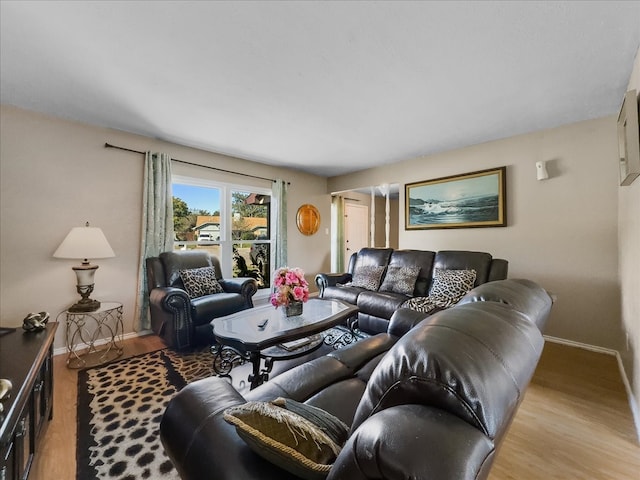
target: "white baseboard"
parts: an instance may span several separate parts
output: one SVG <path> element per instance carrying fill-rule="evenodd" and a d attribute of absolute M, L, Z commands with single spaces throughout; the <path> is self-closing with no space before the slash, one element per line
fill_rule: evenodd
<path fill-rule="evenodd" d="M 123 335 L 122 339 L 125 340 L 147 335 L 153 333 L 150 329 L 138 332 L 131 332 Z M 54 349 L 53 354 L 54 356 L 61 355 L 65 355 L 69 353 L 67 346 Z M 95 341 L 94 346 L 100 346 L 110 342 L 110 339 L 104 338 L 106 339 L 99 339 Z M 81 350 L 87 348 L 89 345 L 82 343 L 76 346 L 76 349 Z"/>
<path fill-rule="evenodd" d="M 551 336 L 544 335 L 545 340 L 554 343 L 561 344 L 573 347 L 580 348 L 591 351 L 615 356 L 622 379 L 627 395 L 628 401 L 633 417 L 638 443 L 640 443 L 640 412 L 630 384 L 621 358 L 619 352 L 615 350 L 597 346 L 582 343 Z"/>

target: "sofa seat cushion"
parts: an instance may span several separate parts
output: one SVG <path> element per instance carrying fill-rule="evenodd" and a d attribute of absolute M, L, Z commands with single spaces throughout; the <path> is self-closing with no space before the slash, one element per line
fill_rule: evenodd
<path fill-rule="evenodd" d="M 199 324 L 210 323 L 213 319 L 232 314 L 245 309 L 246 305 L 243 296 L 237 293 L 229 293 L 223 292 L 196 298 L 191 300 L 191 312 L 194 323 Z"/>
<path fill-rule="evenodd" d="M 351 425 L 361 398 L 366 388 L 366 383 L 357 377 L 350 377 L 327 386 L 321 390 L 307 401 L 305 403 L 315 406 L 329 412 L 338 418 L 346 424 Z"/>
<path fill-rule="evenodd" d="M 389 349 L 399 340 L 392 335 L 384 334 L 379 334 L 361 340 L 347 347 L 331 352 L 327 356 L 337 360 L 351 371 L 351 376 L 324 386 L 305 402 L 323 409 L 339 418 L 348 425 L 352 423 L 358 405 L 373 371 Z"/>
<path fill-rule="evenodd" d="M 306 479 L 324 479 L 348 437 L 348 427 L 340 420 L 319 408 L 283 398 L 278 398 L 271 402 L 250 402 L 227 409 L 224 414 L 224 420 L 235 426 L 238 434 L 252 450 L 267 460 L 296 475 Z"/>
<path fill-rule="evenodd" d="M 394 312 L 409 298 L 407 295 L 391 292 L 375 292 L 363 291 L 357 298 L 357 302 L 356 304 L 360 312 L 366 313 L 372 315 L 386 319 L 390 319 Z"/>
<path fill-rule="evenodd" d="M 357 299 L 361 292 L 367 291 L 363 288 L 347 285 L 338 285 L 336 286 L 330 286 L 326 287 L 323 294 L 323 298 L 328 299 L 333 299 L 342 301 L 348 303 L 352 305 L 357 305 Z"/>
<path fill-rule="evenodd" d="M 300 365 L 293 369 L 279 374 L 265 383 L 247 393 L 244 398 L 249 401 L 270 401 L 278 397 L 285 397 L 319 407 L 337 417 L 350 426 L 359 401 L 373 370 L 387 351 L 397 342 L 398 338 L 388 334 L 379 334 L 361 340 Z"/>

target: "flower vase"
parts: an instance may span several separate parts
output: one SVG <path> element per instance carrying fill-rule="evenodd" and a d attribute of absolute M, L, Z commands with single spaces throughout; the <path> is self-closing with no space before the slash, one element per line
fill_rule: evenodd
<path fill-rule="evenodd" d="M 302 314 L 303 310 L 303 302 L 299 301 L 294 301 L 296 302 L 292 302 L 288 305 L 284 306 L 284 308 L 283 309 L 286 317 L 298 316 Z"/>

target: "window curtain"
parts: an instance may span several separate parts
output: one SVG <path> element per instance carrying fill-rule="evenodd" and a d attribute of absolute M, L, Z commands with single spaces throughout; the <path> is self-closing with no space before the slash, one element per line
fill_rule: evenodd
<path fill-rule="evenodd" d="M 332 197 L 332 203 L 331 207 L 332 211 L 332 233 L 331 264 L 332 272 L 340 273 L 345 271 L 344 258 L 344 197 L 337 195 Z"/>
<path fill-rule="evenodd" d="M 274 270 L 282 267 L 287 266 L 287 183 L 281 179 L 275 179 L 272 192 L 277 207 L 274 213 L 275 217 L 274 221 L 275 231 L 275 235 L 271 236 L 273 241 L 275 238 L 275 249 Z"/>
<path fill-rule="evenodd" d="M 143 194 L 142 233 L 139 264 L 137 306 L 137 317 L 134 325 L 137 331 L 150 330 L 149 309 L 149 300 L 145 259 L 156 256 L 163 252 L 173 250 L 174 237 L 173 220 L 172 182 L 171 158 L 168 154 L 146 152 L 145 157 Z"/>

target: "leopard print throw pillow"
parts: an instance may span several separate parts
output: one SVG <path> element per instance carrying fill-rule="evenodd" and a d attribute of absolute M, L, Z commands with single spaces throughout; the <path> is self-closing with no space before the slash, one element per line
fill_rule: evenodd
<path fill-rule="evenodd" d="M 389 266 L 385 275 L 383 283 L 380 287 L 380 291 L 384 291 L 398 293 L 410 296 L 413 295 L 416 281 L 420 271 L 420 267 L 411 267 Z"/>
<path fill-rule="evenodd" d="M 213 266 L 190 269 L 184 269 L 179 271 L 180 276 L 187 292 L 190 298 L 196 298 L 217 293 L 223 293 L 224 291 L 216 277 L 215 268 Z"/>
<path fill-rule="evenodd" d="M 351 286 L 361 287 L 373 291 L 377 291 L 379 287 L 385 268 L 385 266 L 362 266 L 356 268 L 353 275 Z"/>
<path fill-rule="evenodd" d="M 434 269 L 432 284 L 429 293 L 429 297 L 438 298 L 440 303 L 447 303 L 447 307 L 457 303 L 467 292 L 473 288 L 476 278 L 476 270 L 458 270 Z M 447 302 L 441 302 L 444 298 Z"/>

